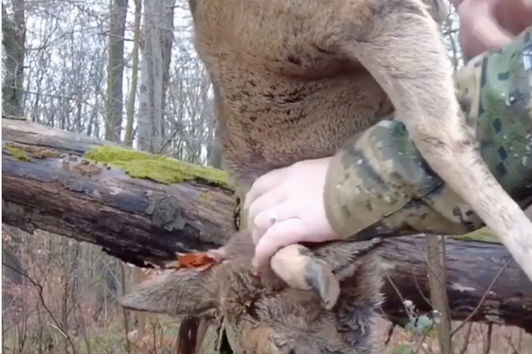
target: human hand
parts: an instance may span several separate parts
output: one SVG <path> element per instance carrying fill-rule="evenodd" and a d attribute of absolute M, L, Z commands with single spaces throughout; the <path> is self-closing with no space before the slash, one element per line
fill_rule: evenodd
<path fill-rule="evenodd" d="M 333 230 L 326 216 L 323 196 L 327 171 L 332 157 L 298 162 L 288 167 L 275 170 L 265 174 L 256 180 L 245 197 L 244 210 L 248 211 L 247 225 L 250 227 L 253 240 L 256 246 L 253 265 L 255 269 L 268 263 L 272 255 L 281 248 L 291 244 L 303 242 L 322 242 L 337 239 L 338 237 Z"/>
<path fill-rule="evenodd" d="M 509 44 L 513 39 L 517 35 L 532 24 L 532 0 L 450 0 L 458 10 L 461 26 L 460 36 L 464 54 L 467 58 L 471 58 L 488 50 L 496 50 L 505 45 Z"/>

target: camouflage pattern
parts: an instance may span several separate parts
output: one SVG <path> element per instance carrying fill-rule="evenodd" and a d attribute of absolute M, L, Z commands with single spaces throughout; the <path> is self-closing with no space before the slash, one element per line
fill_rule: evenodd
<path fill-rule="evenodd" d="M 395 235 L 420 232 L 455 234 L 468 232 L 483 225 L 476 215 L 430 168 L 416 149 L 403 124 L 398 121 L 385 120 L 365 131 L 358 139 L 336 154 L 328 173 L 325 195 L 325 200 L 327 215 L 334 229 L 344 238 L 366 239 L 378 236 Z M 482 156 L 497 179 L 505 189 L 523 207 L 531 202 L 532 192 L 532 38 L 532 28 L 528 28 L 511 44 L 498 51 L 484 54 L 475 58 L 457 72 L 455 77 L 458 93 L 468 124 L 475 130 Z"/>

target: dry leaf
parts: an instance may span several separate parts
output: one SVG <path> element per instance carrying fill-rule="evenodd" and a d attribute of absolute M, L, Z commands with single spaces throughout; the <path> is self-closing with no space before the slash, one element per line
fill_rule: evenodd
<path fill-rule="evenodd" d="M 215 259 L 206 252 L 192 252 L 194 253 L 182 254 L 177 254 L 177 260 L 175 260 L 165 264 L 166 268 L 175 269 L 186 268 L 190 268 L 194 269 L 198 271 L 203 271 L 208 269 L 213 265 L 217 263 Z"/>
<path fill-rule="evenodd" d="M 205 252 L 197 252 L 195 253 L 190 253 L 183 255 L 178 255 L 178 261 L 181 268 L 194 268 L 200 271 L 206 270 L 216 263 L 216 260 L 207 253 Z"/>

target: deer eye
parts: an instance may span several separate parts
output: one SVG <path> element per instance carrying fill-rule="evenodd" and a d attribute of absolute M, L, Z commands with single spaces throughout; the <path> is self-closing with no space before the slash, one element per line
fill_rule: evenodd
<path fill-rule="evenodd" d="M 292 348 L 292 350 L 291 348 L 288 352 L 288 354 L 296 354 L 296 350 Z"/>

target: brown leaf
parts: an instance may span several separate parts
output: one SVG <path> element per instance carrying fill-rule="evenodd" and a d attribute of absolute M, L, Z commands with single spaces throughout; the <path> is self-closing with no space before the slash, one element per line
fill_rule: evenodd
<path fill-rule="evenodd" d="M 165 264 L 165 268 L 169 269 L 192 268 L 198 271 L 203 271 L 208 269 L 213 265 L 217 263 L 216 259 L 211 256 L 205 252 L 192 252 L 194 253 L 182 254 L 177 254 L 177 260 L 172 261 Z"/>
<path fill-rule="evenodd" d="M 216 260 L 207 253 L 205 252 L 197 252 L 193 253 L 190 253 L 182 255 L 178 255 L 178 262 L 180 268 L 194 268 L 199 271 L 203 271 L 209 268 L 216 263 Z"/>

